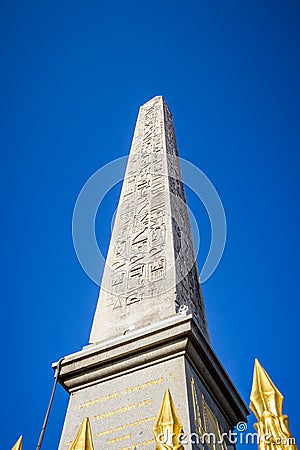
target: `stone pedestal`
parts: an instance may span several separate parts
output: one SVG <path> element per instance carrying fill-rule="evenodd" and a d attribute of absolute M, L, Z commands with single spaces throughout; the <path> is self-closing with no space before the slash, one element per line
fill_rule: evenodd
<path fill-rule="evenodd" d="M 70 400 L 60 443 L 59 450 L 66 450 L 74 438 L 83 419 L 89 416 L 95 449 L 102 450 L 156 449 L 152 429 L 160 408 L 164 393 L 169 388 L 179 417 L 183 425 L 183 430 L 187 437 L 184 444 L 184 449 L 195 449 L 200 447 L 192 444 L 202 432 L 225 433 L 240 421 L 246 421 L 247 409 L 204 335 L 191 315 L 184 316 L 178 315 L 166 320 L 96 345 L 89 345 L 81 351 L 66 357 L 62 363 L 59 381 L 70 394 Z M 227 447 L 220 445 L 219 449 Z"/>

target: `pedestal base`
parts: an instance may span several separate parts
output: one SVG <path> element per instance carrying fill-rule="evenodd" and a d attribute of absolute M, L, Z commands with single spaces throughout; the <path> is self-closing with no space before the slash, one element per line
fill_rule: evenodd
<path fill-rule="evenodd" d="M 178 315 L 173 318 L 117 338 L 94 345 L 87 346 L 80 352 L 67 356 L 62 363 L 59 381 L 71 395 L 60 444 L 59 450 L 66 450 L 72 441 L 83 419 L 89 417 L 92 431 L 95 450 L 112 450 L 155 449 L 155 443 L 152 429 L 160 408 L 165 390 L 169 388 L 178 414 L 183 425 L 184 432 L 187 436 L 184 445 L 185 450 L 199 447 L 192 444 L 205 432 L 211 432 L 217 434 L 226 433 L 240 421 L 245 421 L 248 412 L 246 407 L 207 341 L 191 317 Z"/>

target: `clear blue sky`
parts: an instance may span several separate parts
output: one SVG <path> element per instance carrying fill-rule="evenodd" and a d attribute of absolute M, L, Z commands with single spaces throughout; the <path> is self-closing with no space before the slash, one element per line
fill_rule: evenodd
<path fill-rule="evenodd" d="M 87 343 L 99 288 L 85 275 L 78 262 L 72 245 L 71 224 L 74 203 L 83 184 L 96 170 L 113 159 L 128 154 L 139 105 L 156 95 L 164 95 L 174 116 L 180 155 L 200 167 L 216 186 L 224 205 L 228 224 L 228 237 L 224 256 L 215 274 L 203 287 L 212 341 L 215 350 L 247 403 L 251 386 L 254 357 L 258 357 L 285 396 L 284 410 L 289 416 L 293 433 L 300 440 L 299 417 L 299 243 L 299 105 L 300 5 L 298 1 L 236 0 L 222 1 L 84 1 L 1 1 L 0 27 L 1 43 L 1 136 L 2 174 L 1 179 L 2 299 L 1 448 L 9 450 L 21 432 L 24 436 L 24 450 L 35 448 L 54 379 L 50 364 L 60 357 L 78 350 Z M 56 450 L 66 409 L 68 396 L 59 385 L 42 450 Z M 117 187 L 100 208 L 97 220 L 98 238 L 101 248 L 108 249 L 110 219 L 118 200 Z M 189 192 L 188 202 L 198 221 L 202 239 L 199 264 L 203 263 L 210 240 L 209 221 L 198 199 Z"/>

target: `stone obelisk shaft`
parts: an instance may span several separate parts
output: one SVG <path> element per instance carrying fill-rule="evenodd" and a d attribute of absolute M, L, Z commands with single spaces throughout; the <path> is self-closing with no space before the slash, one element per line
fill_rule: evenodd
<path fill-rule="evenodd" d="M 207 326 L 198 274 L 190 224 L 178 156 L 172 116 L 163 98 L 158 95 L 140 108 L 111 240 L 105 267 L 96 311 L 89 342 L 94 343 L 122 335 L 129 330 L 141 328 L 173 316 L 181 309 L 193 315 L 204 335 L 208 338 Z"/>
<path fill-rule="evenodd" d="M 138 118 L 109 249 L 89 345 L 78 352 L 65 357 L 60 365 L 59 381 L 71 395 L 58 450 L 65 450 L 78 441 L 77 436 L 81 437 L 80 424 L 89 421 L 95 450 L 154 450 L 158 435 L 167 431 L 171 433 L 168 439 L 168 448 L 191 450 L 195 448 L 195 437 L 214 432 L 216 437 L 226 434 L 240 421 L 246 421 L 247 409 L 209 344 L 205 314 L 199 282 L 191 230 L 179 163 L 172 117 L 162 97 L 156 97 L 141 107 Z M 178 444 L 181 429 L 186 433 L 187 443 Z M 219 448 L 227 450 L 225 442 Z M 204 446 L 199 442 L 198 448 Z"/>

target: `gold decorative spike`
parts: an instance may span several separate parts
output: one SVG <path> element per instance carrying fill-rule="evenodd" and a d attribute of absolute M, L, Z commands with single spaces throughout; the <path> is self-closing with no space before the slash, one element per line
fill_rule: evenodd
<path fill-rule="evenodd" d="M 69 448 L 69 450 L 94 450 L 94 446 L 93 445 L 91 429 L 89 419 L 85 418 L 82 423 L 75 438 L 73 442 Z"/>
<path fill-rule="evenodd" d="M 164 395 L 160 410 L 153 428 L 153 431 L 157 445 L 156 446 L 156 450 L 184 450 L 184 448 L 179 441 L 180 435 L 183 429 L 182 424 L 179 418 L 172 399 L 169 389 L 167 388 Z"/>
<path fill-rule="evenodd" d="M 266 372 L 257 359 L 255 361 L 253 379 L 252 389 L 250 397 L 250 408 L 255 415 L 258 421 L 254 426 L 259 436 L 259 450 L 297 450 L 295 440 L 292 436 L 289 429 L 288 416 L 282 414 L 282 410 L 283 396 L 276 387 Z"/>
<path fill-rule="evenodd" d="M 14 446 L 13 446 L 11 450 L 22 450 L 22 436 L 20 436 L 18 440 Z"/>

